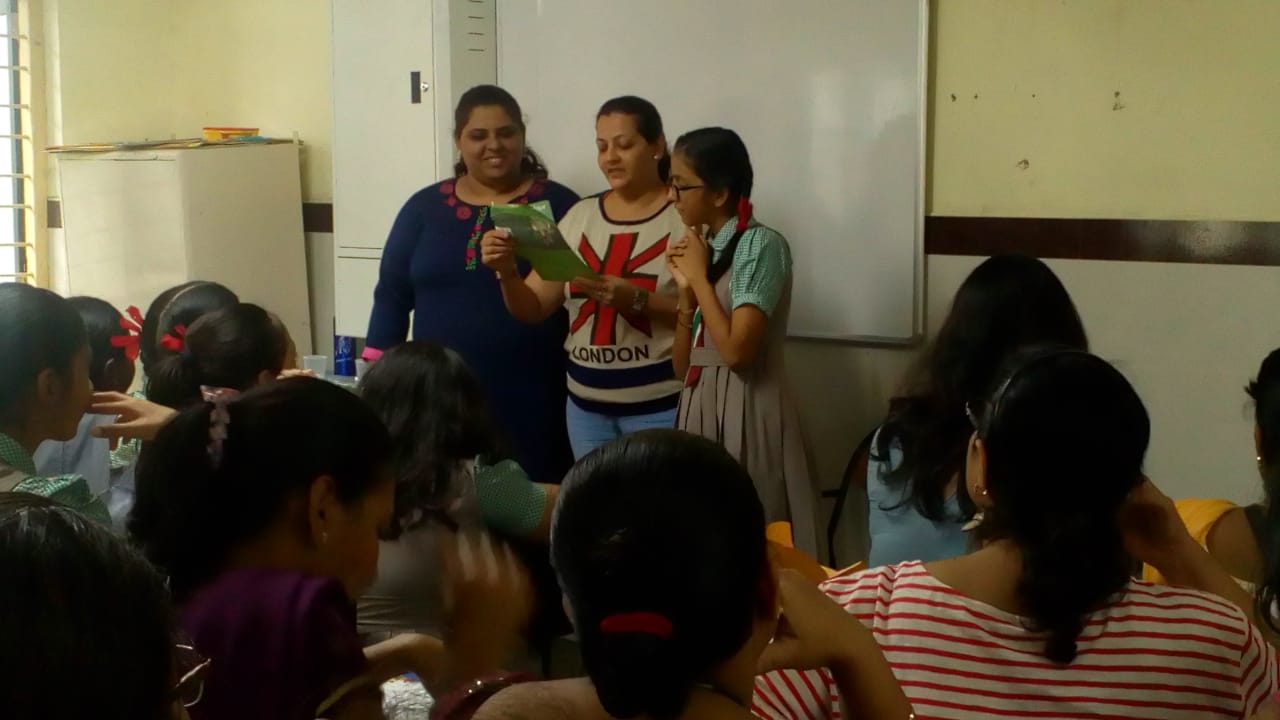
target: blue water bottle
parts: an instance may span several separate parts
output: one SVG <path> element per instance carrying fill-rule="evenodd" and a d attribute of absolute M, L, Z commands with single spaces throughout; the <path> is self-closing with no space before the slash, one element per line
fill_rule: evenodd
<path fill-rule="evenodd" d="M 355 338 L 347 336 L 335 336 L 334 343 L 334 371 L 335 375 L 353 378 L 356 374 Z"/>

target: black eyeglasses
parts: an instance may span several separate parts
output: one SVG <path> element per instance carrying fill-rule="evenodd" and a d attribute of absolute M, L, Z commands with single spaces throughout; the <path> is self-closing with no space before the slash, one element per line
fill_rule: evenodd
<path fill-rule="evenodd" d="M 203 694 L 205 678 L 212 661 L 202 655 L 190 645 L 175 645 L 175 665 L 181 674 L 173 689 L 175 699 L 181 702 L 185 708 L 190 708 L 198 704 L 202 698 Z"/>
<path fill-rule="evenodd" d="M 672 182 L 670 186 L 674 192 L 676 199 L 679 200 L 682 192 L 690 190 L 701 189 L 706 186 L 702 184 L 694 185 L 686 185 L 682 186 Z"/>

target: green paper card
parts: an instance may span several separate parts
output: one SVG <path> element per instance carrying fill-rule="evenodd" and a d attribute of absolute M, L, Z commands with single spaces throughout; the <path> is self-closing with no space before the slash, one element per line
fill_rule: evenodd
<path fill-rule="evenodd" d="M 493 205 L 490 210 L 495 227 L 508 230 L 514 243 L 515 254 L 528 261 L 543 279 L 558 282 L 567 282 L 579 277 L 597 277 L 596 273 L 572 250 L 559 230 L 548 202 L 541 201 L 530 205 L 517 204 Z"/>

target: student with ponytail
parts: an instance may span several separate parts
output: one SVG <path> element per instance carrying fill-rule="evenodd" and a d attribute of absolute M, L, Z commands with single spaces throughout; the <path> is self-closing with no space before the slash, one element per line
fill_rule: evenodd
<path fill-rule="evenodd" d="M 669 247 L 668 262 L 679 289 L 676 336 L 673 355 L 677 376 L 685 381 L 676 427 L 721 442 L 746 468 L 754 479 L 769 521 L 791 520 L 796 547 L 817 554 L 816 493 L 799 417 L 786 385 L 783 354 L 789 316 L 793 264 L 789 243 L 780 233 L 756 221 L 750 199 L 754 177 L 748 149 L 733 130 L 713 127 L 688 132 L 677 140 L 673 152 L 670 195 L 687 229 L 683 238 Z"/>
<path fill-rule="evenodd" d="M 742 720 L 769 716 L 767 707 L 753 702 L 760 669 L 838 666 L 831 679 L 848 700 L 852 716 L 869 720 L 908 720 L 911 710 L 869 632 L 828 599 L 809 580 L 792 571 L 775 572 L 766 544 L 764 513 L 750 476 L 723 448 L 707 439 L 672 430 L 649 430 L 614 440 L 580 461 L 566 478 L 553 522 L 552 555 L 577 634 L 587 677 L 525 684 L 496 681 L 468 698 L 471 706 L 440 706 L 443 720 L 472 717 L 476 720 L 612 720 Z M 497 691 L 486 703 L 483 695 Z"/>
<path fill-rule="evenodd" d="M 149 378 L 148 399 L 159 404 L 179 409 L 200 401 L 203 387 L 225 388 L 240 391 L 277 378 L 283 370 L 296 366 L 296 351 L 286 329 L 278 318 L 257 305 L 240 303 L 202 316 L 182 331 L 180 336 L 169 334 L 162 339 L 168 352 L 156 361 Z"/>
<path fill-rule="evenodd" d="M 930 717 L 1144 717 L 1177 720 L 1215 716 L 1241 718 L 1255 712 L 1276 683 L 1276 656 L 1242 608 L 1206 592 L 1154 585 L 1130 579 L 1131 551 L 1165 569 L 1199 569 L 1182 575 L 1190 586 L 1212 578 L 1212 559 L 1181 530 L 1148 529 L 1158 493 L 1141 474 L 1150 431 L 1149 417 L 1132 386 L 1114 367 L 1082 350 L 1039 347 L 1017 353 L 998 376 L 995 386 L 966 409 L 973 427 L 965 461 L 965 484 L 979 511 L 975 536 L 982 546 L 970 555 L 927 563 L 916 561 L 876 569 L 826 583 L 826 592 L 872 629 L 918 713 Z M 809 718 L 831 717 L 831 708 L 777 683 L 770 699 L 788 709 L 807 709 Z M 821 690 L 821 677 L 806 678 Z"/>
<path fill-rule="evenodd" d="M 139 461 L 136 503 L 127 526 L 133 541 L 166 576 L 185 631 L 196 648 L 211 661 L 201 702 L 192 708 L 192 720 L 315 720 L 381 720 L 380 683 L 410 671 L 431 687 L 447 687 L 493 671 L 513 638 L 521 609 L 519 586 L 492 579 L 453 583 L 459 616 L 447 645 L 433 638 L 408 633 L 364 648 L 356 631 L 355 601 L 374 580 L 378 564 L 379 534 L 392 523 L 395 485 L 391 470 L 391 440 L 378 416 L 354 393 L 321 380 L 296 376 L 239 393 L 225 391 L 182 410 L 162 424 Z M 506 579 L 510 557 L 483 558 Z"/>

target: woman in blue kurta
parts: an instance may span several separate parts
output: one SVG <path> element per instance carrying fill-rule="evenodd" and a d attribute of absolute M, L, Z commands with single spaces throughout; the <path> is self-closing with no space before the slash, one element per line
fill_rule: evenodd
<path fill-rule="evenodd" d="M 571 190 L 547 179 L 545 169 L 526 146 L 523 116 L 514 97 L 495 86 L 477 86 L 464 93 L 455 112 L 455 139 L 461 158 L 455 168 L 457 177 L 423 189 L 410 198 L 397 217 L 385 247 L 364 356 L 374 361 L 381 352 L 405 341 L 413 311 L 413 338 L 433 340 L 457 351 L 481 380 L 497 419 L 521 466 L 538 482 L 558 483 L 571 462 L 563 410 L 566 400 L 564 340 L 568 322 L 563 310 L 540 324 L 525 325 L 508 314 L 495 275 L 479 262 L 479 240 L 492 225 L 488 206 L 495 203 L 526 203 L 541 207 L 558 219 L 579 199 Z M 526 275 L 531 269 L 522 261 L 519 271 Z"/>

